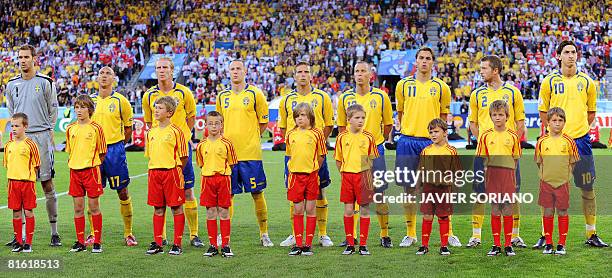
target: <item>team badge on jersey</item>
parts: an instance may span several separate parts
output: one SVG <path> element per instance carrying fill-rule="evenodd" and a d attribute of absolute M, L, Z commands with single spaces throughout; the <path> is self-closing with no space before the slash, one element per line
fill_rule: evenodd
<path fill-rule="evenodd" d="M 110 112 L 114 112 L 116 108 L 116 105 L 113 103 L 111 103 L 108 108 Z"/>
<path fill-rule="evenodd" d="M 509 102 L 509 96 L 507 94 L 503 94 L 505 95 L 501 98 L 507 103 Z"/>
<path fill-rule="evenodd" d="M 435 95 L 437 92 L 436 88 L 432 87 L 431 89 L 430 87 L 430 92 L 429 92 L 431 96 L 435 96 Z"/>
<path fill-rule="evenodd" d="M 248 106 L 249 102 L 250 102 L 248 97 L 245 97 L 243 100 L 243 104 L 244 106 Z"/>
<path fill-rule="evenodd" d="M 35 90 L 37 93 L 40 92 L 41 89 L 40 85 L 36 85 L 35 88 Z"/>
<path fill-rule="evenodd" d="M 577 87 L 578 92 L 581 92 L 584 87 L 584 84 L 582 82 L 578 82 Z"/>
<path fill-rule="evenodd" d="M 318 103 L 317 100 L 312 100 L 311 104 L 311 108 L 314 108 L 312 109 L 316 108 Z"/>
<path fill-rule="evenodd" d="M 373 109 L 375 109 L 377 105 L 376 101 L 375 100 L 371 100 L 370 103 L 370 107 Z"/>

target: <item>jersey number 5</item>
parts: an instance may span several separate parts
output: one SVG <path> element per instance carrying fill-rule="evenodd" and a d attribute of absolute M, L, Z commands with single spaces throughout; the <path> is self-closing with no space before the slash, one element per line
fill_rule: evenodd
<path fill-rule="evenodd" d="M 224 109 L 227 109 L 229 106 L 229 98 L 225 98 L 224 101 Z"/>

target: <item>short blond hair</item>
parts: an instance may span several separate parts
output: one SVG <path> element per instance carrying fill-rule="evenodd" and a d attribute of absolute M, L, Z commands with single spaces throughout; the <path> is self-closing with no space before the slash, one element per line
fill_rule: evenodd
<path fill-rule="evenodd" d="M 489 108 L 489 115 L 493 115 L 491 114 L 495 111 L 504 111 L 506 115 L 506 117 L 509 117 L 509 106 L 506 101 L 502 100 L 497 100 L 492 103 L 491 104 Z"/>
<path fill-rule="evenodd" d="M 353 117 L 355 113 L 361 112 L 366 113 L 365 110 L 362 105 L 358 104 L 354 104 L 350 106 L 346 109 L 347 120 Z"/>
<path fill-rule="evenodd" d="M 175 67 L 173 60 L 169 57 L 167 56 L 163 56 L 159 58 L 158 59 L 156 62 L 156 66 L 159 61 L 167 61 L 170 63 L 170 67 L 173 71 Z"/>
<path fill-rule="evenodd" d="M 176 110 L 177 104 L 176 100 L 172 97 L 168 96 L 164 96 L 159 98 L 155 101 L 155 105 L 161 104 L 159 105 L 164 105 L 167 111 L 172 113 L 173 115 Z"/>

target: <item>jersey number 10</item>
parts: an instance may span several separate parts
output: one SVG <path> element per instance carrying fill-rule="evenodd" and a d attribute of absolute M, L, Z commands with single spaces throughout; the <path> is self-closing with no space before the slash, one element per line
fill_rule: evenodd
<path fill-rule="evenodd" d="M 563 94 L 564 92 L 564 83 L 557 83 L 553 85 L 555 86 L 554 87 L 553 90 L 554 94 Z"/>

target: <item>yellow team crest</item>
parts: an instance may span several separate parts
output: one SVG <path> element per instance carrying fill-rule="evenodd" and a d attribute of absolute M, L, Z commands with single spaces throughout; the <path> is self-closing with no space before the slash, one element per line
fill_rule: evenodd
<path fill-rule="evenodd" d="M 505 94 L 504 95 L 502 98 L 507 104 L 509 101 L 509 95 Z"/>
<path fill-rule="evenodd" d="M 41 89 L 40 85 L 36 85 L 35 88 L 35 90 L 37 93 L 41 91 Z"/>
<path fill-rule="evenodd" d="M 567 144 L 563 144 L 561 151 L 562 153 L 566 153 L 568 152 L 568 148 Z"/>
<path fill-rule="evenodd" d="M 430 87 L 430 92 L 429 92 L 431 96 L 435 96 L 437 92 L 436 88 L 432 87 L 431 89 Z"/>
<path fill-rule="evenodd" d="M 314 100 L 312 100 L 311 105 L 311 106 L 313 109 L 316 108 L 318 103 L 316 99 Z"/>
<path fill-rule="evenodd" d="M 116 105 L 113 103 L 111 103 L 108 108 L 110 112 L 114 112 L 116 108 Z"/>
<path fill-rule="evenodd" d="M 578 92 L 581 92 L 583 90 L 584 86 L 585 85 L 581 82 L 578 82 L 577 87 Z"/>
<path fill-rule="evenodd" d="M 375 109 L 377 105 L 377 102 L 375 100 L 371 100 L 370 103 L 370 107 L 373 109 Z"/>
<path fill-rule="evenodd" d="M 243 100 L 243 104 L 244 106 L 248 106 L 250 101 L 248 97 L 245 97 Z"/>

